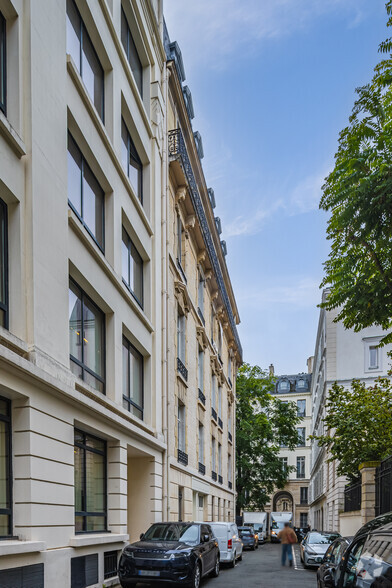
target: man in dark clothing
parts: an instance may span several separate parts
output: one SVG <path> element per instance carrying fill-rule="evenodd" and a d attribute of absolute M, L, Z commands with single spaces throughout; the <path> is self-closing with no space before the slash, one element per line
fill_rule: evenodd
<path fill-rule="evenodd" d="M 278 533 L 278 537 L 281 541 L 282 547 L 282 551 L 281 562 L 284 567 L 286 560 L 286 555 L 288 558 L 289 564 L 291 567 L 293 562 L 292 549 L 292 544 L 297 543 L 297 539 L 296 535 L 294 531 L 290 526 L 289 522 L 284 522 L 284 528 Z"/>

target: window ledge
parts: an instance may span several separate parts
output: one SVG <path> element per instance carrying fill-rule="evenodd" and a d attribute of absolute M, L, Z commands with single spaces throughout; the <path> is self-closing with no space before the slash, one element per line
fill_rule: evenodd
<path fill-rule="evenodd" d="M 2 556 L 26 553 L 40 552 L 46 550 L 46 543 L 41 541 L 30 541 L 8 540 L 2 540 L 0 543 L 0 557 Z"/>
<path fill-rule="evenodd" d="M 28 346 L 26 342 L 14 335 L 6 329 L 0 326 L 0 344 L 21 356 L 22 357 L 26 357 L 29 351 Z"/>
<path fill-rule="evenodd" d="M 7 118 L 4 113 L 0 111 L 0 134 L 4 136 L 5 139 L 18 157 L 19 158 L 26 154 L 26 147 L 24 143 L 18 134 L 12 126 Z"/>
<path fill-rule="evenodd" d="M 88 533 L 86 534 L 75 535 L 70 538 L 68 546 L 77 548 L 93 545 L 99 545 L 111 543 L 123 543 L 129 541 L 129 534 L 99 533 L 94 533 L 90 534 Z"/>

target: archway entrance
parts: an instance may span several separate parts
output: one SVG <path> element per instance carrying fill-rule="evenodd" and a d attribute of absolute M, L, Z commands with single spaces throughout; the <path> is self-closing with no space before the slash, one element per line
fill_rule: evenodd
<path fill-rule="evenodd" d="M 276 493 L 273 499 L 273 512 L 293 512 L 294 504 L 293 498 L 291 493 L 287 491 L 282 491 L 277 493 Z"/>

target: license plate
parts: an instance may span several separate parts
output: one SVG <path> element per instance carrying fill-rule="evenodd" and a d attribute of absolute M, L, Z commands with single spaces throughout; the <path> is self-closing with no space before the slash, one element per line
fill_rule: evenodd
<path fill-rule="evenodd" d="M 160 571 L 141 570 L 138 570 L 138 575 L 141 576 L 149 576 L 156 577 L 160 576 Z"/>

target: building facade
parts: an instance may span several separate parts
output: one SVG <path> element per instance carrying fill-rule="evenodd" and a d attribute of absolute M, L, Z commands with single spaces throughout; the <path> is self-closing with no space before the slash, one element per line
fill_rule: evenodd
<path fill-rule="evenodd" d="M 168 444 L 169 516 L 171 520 L 235 520 L 235 430 L 235 375 L 241 360 L 241 349 L 236 326 L 239 321 L 238 312 L 225 260 L 226 246 L 220 237 L 221 230 L 219 218 L 214 217 L 215 200 L 213 190 L 208 190 L 201 163 L 203 151 L 200 134 L 192 129 L 193 107 L 191 93 L 186 85 L 181 53 L 176 42 L 171 43 L 167 35 L 165 44 L 168 58 L 168 109 L 167 113 L 169 165 L 167 212 L 168 339 L 168 389 L 171 395 L 168 406 Z"/>
<path fill-rule="evenodd" d="M 357 332 L 345 328 L 341 322 L 334 323 L 338 310 L 328 311 L 321 308 L 315 348 L 312 384 L 312 435 L 320 435 L 325 433 L 323 421 L 326 415 L 326 405 L 329 390 L 335 382 L 349 388 L 353 379 L 359 379 L 369 385 L 373 385 L 376 378 L 387 374 L 389 365 L 387 353 L 392 346 L 377 347 L 384 334 L 379 327 L 370 327 Z M 336 474 L 336 462 L 328 462 L 328 453 L 325 448 L 319 447 L 316 441 L 311 442 L 311 473 L 309 491 L 310 514 L 311 526 L 320 530 L 340 532 L 339 514 L 344 511 L 344 487 L 347 482 L 346 478 Z M 321 294 L 323 303 L 328 295 L 328 289 Z"/>
<path fill-rule="evenodd" d="M 266 507 L 266 512 L 274 512 L 287 511 L 293 513 L 293 525 L 301 528 L 308 526 L 308 490 L 310 474 L 310 442 L 308 438 L 311 432 L 311 389 L 312 373 L 299 373 L 299 374 L 279 376 L 276 381 L 274 394 L 283 402 L 293 402 L 297 409 L 297 415 L 302 419 L 297 426 L 298 440 L 298 445 L 293 451 L 282 446 L 279 455 L 284 467 L 291 467 L 296 468 L 288 473 L 288 481 L 283 489 L 277 489 L 271 498 L 271 502 Z M 308 364 L 310 367 L 312 362 L 308 360 Z"/>
<path fill-rule="evenodd" d="M 105 577 L 115 576 L 117 556 L 127 539 L 135 540 L 149 524 L 162 518 L 165 446 L 162 385 L 161 207 L 165 118 L 164 86 L 165 62 L 161 1 L 68 0 L 53 2 L 20 0 L 0 0 L 0 362 L 0 586 L 102 586 Z"/>

